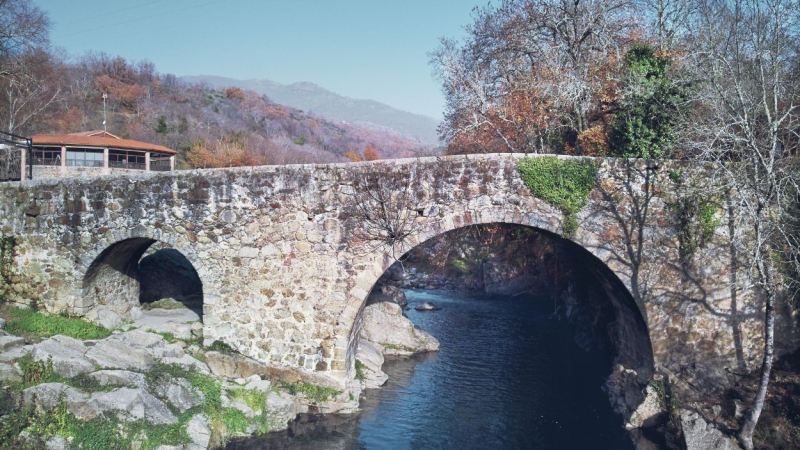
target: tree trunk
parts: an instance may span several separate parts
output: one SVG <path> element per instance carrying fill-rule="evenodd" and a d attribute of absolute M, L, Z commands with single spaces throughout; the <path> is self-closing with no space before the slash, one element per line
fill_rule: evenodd
<path fill-rule="evenodd" d="M 758 388 L 756 396 L 743 424 L 739 432 L 739 441 L 746 450 L 753 450 L 753 434 L 757 423 L 760 417 L 765 401 L 774 355 L 774 328 L 775 320 L 774 309 L 775 295 L 774 291 L 770 291 L 767 296 L 766 302 L 765 321 L 765 341 L 764 356 L 761 368 Z"/>

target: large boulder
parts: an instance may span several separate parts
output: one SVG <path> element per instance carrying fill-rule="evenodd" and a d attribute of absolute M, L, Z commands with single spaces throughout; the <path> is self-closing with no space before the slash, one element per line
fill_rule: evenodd
<path fill-rule="evenodd" d="M 94 370 L 95 363 L 85 356 L 88 349 L 82 341 L 69 337 L 61 335 L 56 335 L 35 345 L 31 353 L 32 358 L 36 361 L 46 361 L 51 360 L 55 371 L 64 377 L 71 378 L 83 373 L 88 373 Z"/>
<path fill-rule="evenodd" d="M 83 393 L 72 387 L 61 383 L 44 383 L 23 390 L 23 404 L 26 406 L 31 406 L 35 408 L 37 412 L 43 412 L 50 411 L 57 407 L 63 399 L 66 403 L 69 410 L 79 417 L 84 415 L 75 410 L 75 405 L 80 405 L 82 410 L 88 400 L 88 395 Z M 92 417 L 97 417 L 95 413 Z"/>
<path fill-rule="evenodd" d="M 361 337 L 370 342 L 382 346 L 384 354 L 409 355 L 422 352 L 439 350 L 439 343 L 433 336 L 417 327 L 404 315 L 401 307 L 394 302 L 380 302 L 365 307 L 362 316 Z"/>
<path fill-rule="evenodd" d="M 209 421 L 203 414 L 198 414 L 188 421 L 186 431 L 193 443 L 187 445 L 185 450 L 207 450 L 211 436 L 211 432 L 209 426 Z"/>
<path fill-rule="evenodd" d="M 0 362 L 0 381 L 18 382 L 22 380 L 22 372 L 16 364 L 8 362 Z"/>
<path fill-rule="evenodd" d="M 178 420 L 164 403 L 143 389 L 120 388 L 113 391 L 93 393 L 88 404 L 94 409 L 100 412 L 113 411 L 123 420 L 130 421 L 135 421 L 143 419 L 152 424 L 176 424 Z"/>
<path fill-rule="evenodd" d="M 381 386 L 387 381 L 388 377 L 382 370 L 382 366 L 384 362 L 384 357 L 379 348 L 363 338 L 359 338 L 356 354 L 356 362 L 363 364 L 364 380 L 364 388 L 376 388 Z"/>
<path fill-rule="evenodd" d="M 287 429 L 290 421 L 294 420 L 297 414 L 297 410 L 296 399 L 288 394 L 272 392 L 267 396 L 265 413 L 267 416 L 267 422 L 269 431 L 279 431 Z"/>
<path fill-rule="evenodd" d="M 97 305 L 87 312 L 87 313 L 84 317 L 89 320 L 108 329 L 113 329 L 121 327 L 125 321 L 131 318 L 129 305 Z"/>
<path fill-rule="evenodd" d="M 112 337 L 107 339 L 99 341 L 86 352 L 86 357 L 93 361 L 97 365 L 101 367 L 110 368 L 148 370 L 155 362 L 155 358 L 143 348 L 138 348 L 131 345 L 131 343 L 121 339 L 115 339 Z"/>
<path fill-rule="evenodd" d="M 4 352 L 10 350 L 14 348 L 24 346 L 24 339 L 16 336 L 8 335 L 4 336 L 0 336 L 0 352 Z"/>
<path fill-rule="evenodd" d="M 735 442 L 733 438 L 726 435 L 712 424 L 705 421 L 697 412 L 683 409 L 680 412 L 681 427 L 683 432 L 685 447 L 688 450 L 741 450 L 741 447 Z"/>
<path fill-rule="evenodd" d="M 387 297 L 392 301 L 396 303 L 403 308 L 407 306 L 408 302 L 403 290 L 395 286 L 384 284 L 379 287 L 381 293 Z"/>
<path fill-rule="evenodd" d="M 175 379 L 164 377 L 158 377 L 150 384 L 150 388 L 154 395 L 168 402 L 180 412 L 184 412 L 189 409 L 199 405 L 203 402 L 204 398 L 203 394 L 192 387 L 187 380 L 181 378 Z"/>
<path fill-rule="evenodd" d="M 139 387 L 145 387 L 146 383 L 146 378 L 144 374 L 125 370 L 102 370 L 91 373 L 89 376 L 96 379 L 101 386 Z"/>

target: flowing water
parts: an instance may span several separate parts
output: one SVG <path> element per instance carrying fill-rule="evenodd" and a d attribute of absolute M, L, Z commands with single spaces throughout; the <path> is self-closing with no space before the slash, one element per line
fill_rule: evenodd
<path fill-rule="evenodd" d="M 606 355 L 585 352 L 577 346 L 569 326 L 552 315 L 552 301 L 545 298 L 512 298 L 445 292 L 406 291 L 410 306 L 429 300 L 442 308 L 438 311 L 407 311 L 408 317 L 418 326 L 434 335 L 442 343 L 440 352 L 404 359 L 387 359 L 383 370 L 390 376 L 387 384 L 380 389 L 366 391 L 362 403 L 362 412 L 355 416 L 301 417 L 288 431 L 232 442 L 229 449 L 491 449 L 605 449 L 624 450 L 633 448 L 622 427 L 622 419 L 613 413 L 601 386 L 610 369 L 610 361 Z"/>

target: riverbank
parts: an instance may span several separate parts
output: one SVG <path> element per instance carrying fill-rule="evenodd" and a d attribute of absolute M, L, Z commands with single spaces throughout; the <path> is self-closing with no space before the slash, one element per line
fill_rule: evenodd
<path fill-rule="evenodd" d="M 127 324 L 125 329 L 111 330 L 79 319 L 47 315 L 2 304 L 0 308 L 0 397 L 0 449 L 104 449 L 109 448 L 151 450 L 196 450 L 222 447 L 232 437 L 253 435 L 282 430 L 301 412 L 351 412 L 357 409 L 357 400 L 333 388 L 308 383 L 288 376 L 278 377 L 267 367 L 233 352 L 220 341 L 203 348 L 201 338 L 185 331 L 197 328 L 195 323 L 171 321 L 167 317 L 185 317 L 186 311 L 155 308 L 145 312 L 138 322 L 142 327 Z M 147 323 L 176 332 L 152 330 Z M 148 322 L 147 317 L 159 319 Z"/>

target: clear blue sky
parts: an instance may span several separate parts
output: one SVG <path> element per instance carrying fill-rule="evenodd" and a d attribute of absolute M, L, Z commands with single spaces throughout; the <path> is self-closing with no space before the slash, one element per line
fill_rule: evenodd
<path fill-rule="evenodd" d="M 462 35 L 462 26 L 469 22 L 471 10 L 479 0 L 174 0 L 33 0 L 35 4 L 48 12 L 53 23 L 51 39 L 53 45 L 64 48 L 70 56 L 79 56 L 89 51 L 100 51 L 134 60 L 146 59 L 153 62 L 159 72 L 180 75 L 217 75 L 238 78 L 264 78 L 283 83 L 310 81 L 344 96 L 374 99 L 404 110 L 441 118 L 443 100 L 438 83 L 433 78 L 426 53 L 436 47 L 440 36 L 456 37 Z"/>

